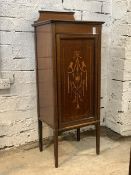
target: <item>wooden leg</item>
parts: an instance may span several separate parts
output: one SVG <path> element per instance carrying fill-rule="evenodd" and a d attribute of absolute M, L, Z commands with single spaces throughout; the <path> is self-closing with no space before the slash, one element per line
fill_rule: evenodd
<path fill-rule="evenodd" d="M 131 151 L 130 149 L 130 154 L 129 167 L 129 175 L 131 175 Z"/>
<path fill-rule="evenodd" d="M 55 168 L 58 168 L 58 130 L 56 128 L 54 131 L 54 152 L 55 164 Z"/>
<path fill-rule="evenodd" d="M 77 128 L 77 141 L 80 141 L 80 128 Z"/>
<path fill-rule="evenodd" d="M 99 155 L 100 153 L 100 123 L 98 123 L 94 126 L 96 126 L 96 154 Z"/>
<path fill-rule="evenodd" d="M 42 121 L 38 120 L 38 127 L 39 141 L 39 149 L 41 153 L 43 151 L 43 147 L 42 136 Z"/>

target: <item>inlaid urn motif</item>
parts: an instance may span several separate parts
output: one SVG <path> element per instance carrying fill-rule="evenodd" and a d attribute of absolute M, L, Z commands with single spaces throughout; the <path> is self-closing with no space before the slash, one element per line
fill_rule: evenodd
<path fill-rule="evenodd" d="M 76 105 L 76 109 L 79 109 L 80 107 L 80 102 L 82 101 L 82 97 L 84 97 L 85 93 L 86 90 L 87 92 L 87 68 L 83 58 L 80 55 L 80 51 L 74 51 L 73 59 L 72 60 L 69 64 L 67 71 L 68 77 L 68 84 L 67 82 L 68 88 L 68 94 L 70 94 L 72 98 L 72 103 L 75 103 Z"/>

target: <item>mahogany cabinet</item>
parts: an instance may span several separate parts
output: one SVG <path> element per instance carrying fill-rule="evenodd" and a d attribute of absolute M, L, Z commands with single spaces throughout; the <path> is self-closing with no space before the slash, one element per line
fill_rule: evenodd
<path fill-rule="evenodd" d="M 73 16 L 73 12 L 68 13 L 66 12 L 44 12 L 40 11 L 40 16 L 39 20 L 34 23 L 35 30 L 36 52 L 36 71 L 37 87 L 37 91 L 38 117 L 39 139 L 39 147 L 42 152 L 42 122 L 46 123 L 53 129 L 54 133 L 54 147 L 55 163 L 55 167 L 58 167 L 58 136 L 60 132 L 72 129 L 77 129 L 77 140 L 80 141 L 80 128 L 89 125 L 95 125 L 96 129 L 96 153 L 99 154 L 100 150 L 100 92 L 101 60 L 101 30 L 103 22 L 81 21 L 75 21 Z"/>

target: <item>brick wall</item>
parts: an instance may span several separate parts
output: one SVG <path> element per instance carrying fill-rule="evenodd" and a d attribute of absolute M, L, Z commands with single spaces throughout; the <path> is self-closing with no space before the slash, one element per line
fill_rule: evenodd
<path fill-rule="evenodd" d="M 109 72 L 108 77 L 108 95 L 107 106 L 106 125 L 115 131 L 123 135 L 131 135 L 131 81 L 131 35 L 130 31 L 131 25 L 130 17 L 131 13 L 131 2 L 127 0 L 113 0 L 112 3 L 112 19 L 111 36 L 110 57 L 108 68 Z"/>
<path fill-rule="evenodd" d="M 114 56 L 109 55 L 116 54 L 119 58 L 119 53 L 121 58 L 130 57 L 131 53 L 130 47 L 127 46 L 130 38 L 125 43 L 125 39 L 129 38 L 127 36 L 120 37 L 119 41 L 113 39 L 115 34 L 122 33 L 122 35 L 126 35 L 126 29 L 131 35 L 131 30 L 126 24 L 120 23 L 121 27 L 115 27 L 120 20 L 114 20 L 120 17 L 127 9 L 127 1 L 123 0 L 122 8 L 122 12 L 112 12 L 112 6 L 118 5 L 120 4 L 111 4 L 111 0 L 64 0 L 63 4 L 61 0 L 10 0 L 1 0 L 0 15 L 0 43 L 1 67 L 0 65 L 1 78 L 8 78 L 11 83 L 10 89 L 0 90 L 0 149 L 16 146 L 31 141 L 37 140 L 37 125 L 36 102 L 36 93 L 35 70 L 34 36 L 34 30 L 31 24 L 38 19 L 38 10 L 71 10 L 75 11 L 75 18 L 78 20 L 85 20 L 104 21 L 102 36 L 102 80 L 101 103 L 101 123 L 106 124 L 113 129 L 115 128 L 111 122 L 113 118 L 111 114 L 115 115 L 116 110 L 113 108 L 115 104 L 120 109 L 118 114 L 128 116 L 131 110 L 130 102 L 122 103 L 121 96 L 125 92 L 125 97 L 129 95 L 131 86 L 129 81 L 124 82 L 120 81 L 113 81 L 113 74 L 124 77 L 130 74 L 125 72 L 122 70 L 127 66 L 130 73 L 129 61 L 127 58 L 126 62 L 124 59 L 117 62 L 117 56 L 115 63 Z M 45 125 L 44 128 L 44 138 L 52 134 L 52 130 Z M 118 102 L 111 98 L 110 98 L 113 91 L 116 95 L 118 93 L 116 88 L 119 88 Z M 120 107 L 122 104 L 129 108 L 125 114 L 120 111 L 124 111 Z M 129 21 L 130 12 L 126 13 Z M 129 2 L 128 7 L 129 9 L 131 5 Z M 121 72 L 116 73 L 118 69 Z M 120 65 L 121 71 L 119 68 L 118 63 Z M 128 121 L 126 117 L 125 123 Z M 116 121 L 114 125 L 118 125 Z M 120 129 L 116 130 L 120 133 Z M 128 89 L 128 92 L 123 91 Z M 112 68 L 114 64 L 116 67 Z M 130 86 L 130 89 L 127 88 Z M 119 126 L 115 127 L 119 128 Z"/>

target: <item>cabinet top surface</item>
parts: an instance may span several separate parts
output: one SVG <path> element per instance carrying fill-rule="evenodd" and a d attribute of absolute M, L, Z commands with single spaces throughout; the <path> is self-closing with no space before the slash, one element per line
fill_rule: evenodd
<path fill-rule="evenodd" d="M 83 21 L 75 20 L 77 21 L 71 20 L 47 20 L 45 21 L 39 21 L 41 22 L 38 21 L 34 22 L 33 26 L 39 26 L 53 23 L 62 23 L 60 24 L 64 23 L 68 23 L 79 24 L 86 24 L 101 25 L 105 23 L 102 21 Z"/>

